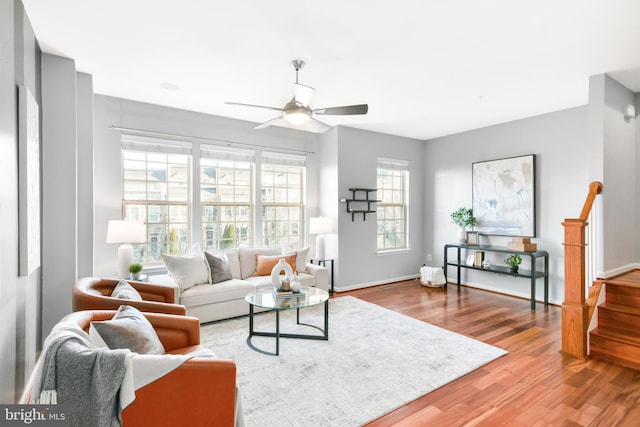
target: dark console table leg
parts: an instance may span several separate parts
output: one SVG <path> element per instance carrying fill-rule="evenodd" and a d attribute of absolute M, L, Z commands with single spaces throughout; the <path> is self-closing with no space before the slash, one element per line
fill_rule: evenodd
<path fill-rule="evenodd" d="M 279 316 L 280 310 L 275 310 L 276 312 L 276 350 L 275 355 L 278 356 L 279 354 L 279 343 L 280 333 Z"/>
<path fill-rule="evenodd" d="M 457 249 L 457 265 L 458 263 L 457 270 L 457 285 L 460 286 L 461 284 L 461 266 L 460 268 L 461 260 L 461 249 L 459 246 Z"/>
<path fill-rule="evenodd" d="M 531 263 L 531 309 L 535 311 L 536 299 L 536 259 L 534 256 L 530 255 Z"/>
<path fill-rule="evenodd" d="M 544 266 L 545 270 L 544 274 L 544 304 L 546 308 L 548 305 L 549 282 L 549 263 L 548 256 L 544 256 Z"/>

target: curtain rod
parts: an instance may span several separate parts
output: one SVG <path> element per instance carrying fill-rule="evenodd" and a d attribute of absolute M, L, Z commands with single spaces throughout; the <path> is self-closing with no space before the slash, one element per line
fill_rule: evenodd
<path fill-rule="evenodd" d="M 151 135 L 168 137 L 182 139 L 188 139 L 196 142 L 203 141 L 214 143 L 214 145 L 227 146 L 229 147 L 233 145 L 238 146 L 264 148 L 270 151 L 281 152 L 285 153 L 292 152 L 314 155 L 316 152 L 311 151 L 292 149 L 277 148 L 265 145 L 245 143 L 215 139 L 211 138 L 190 136 L 154 131 L 149 131 L 140 129 L 128 128 L 111 125 L 110 129 L 147 135 Z"/>

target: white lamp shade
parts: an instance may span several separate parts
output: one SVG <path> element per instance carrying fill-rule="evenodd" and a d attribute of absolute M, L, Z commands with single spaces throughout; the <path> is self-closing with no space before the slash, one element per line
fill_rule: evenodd
<path fill-rule="evenodd" d="M 330 219 L 325 217 L 310 217 L 309 234 L 326 234 L 332 232 L 332 223 Z"/>
<path fill-rule="evenodd" d="M 146 242 L 146 229 L 145 224 L 139 221 L 123 220 L 109 220 L 108 225 L 106 243 L 142 243 Z"/>

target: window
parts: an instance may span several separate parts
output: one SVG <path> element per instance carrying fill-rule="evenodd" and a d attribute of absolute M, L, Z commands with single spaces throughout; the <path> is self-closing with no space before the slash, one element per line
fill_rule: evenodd
<path fill-rule="evenodd" d="M 193 242 L 198 242 L 203 250 L 215 253 L 231 248 L 248 247 L 260 244 L 264 247 L 285 246 L 300 250 L 304 244 L 305 156 L 282 153 L 261 152 L 261 170 L 256 173 L 256 151 L 194 142 L 194 143 L 123 134 L 122 139 L 123 201 L 123 218 L 142 221 L 147 225 L 147 243 L 134 246 L 136 259 L 146 264 L 161 263 L 161 253 L 185 254 Z"/>
<path fill-rule="evenodd" d="M 393 250 L 404 249 L 408 247 L 407 236 L 407 216 L 408 170 L 408 163 L 403 161 L 379 158 L 377 172 L 377 198 L 382 201 L 377 205 L 377 250 L 381 252 Z"/>
<path fill-rule="evenodd" d="M 200 196 L 202 215 L 202 247 L 207 251 L 215 253 L 229 248 L 253 246 L 253 162 L 247 160 L 253 160 L 253 153 L 237 153 L 225 152 L 203 149 L 201 153 L 200 168 Z"/>
<path fill-rule="evenodd" d="M 301 249 L 304 244 L 304 197 L 305 175 L 305 160 L 304 156 L 285 155 L 281 153 L 263 153 L 262 159 L 261 182 L 262 228 L 262 247 L 288 246 L 293 249 Z"/>
<path fill-rule="evenodd" d="M 159 262 L 161 253 L 179 254 L 187 251 L 190 240 L 189 228 L 191 156 L 187 154 L 150 152 L 137 149 L 122 149 L 123 175 L 123 200 L 124 218 L 141 221 L 147 224 L 147 243 L 135 245 L 136 259 L 149 263 Z"/>

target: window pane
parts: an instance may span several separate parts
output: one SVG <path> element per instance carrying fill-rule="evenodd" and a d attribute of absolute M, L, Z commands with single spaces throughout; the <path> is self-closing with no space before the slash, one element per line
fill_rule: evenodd
<path fill-rule="evenodd" d="M 275 165 L 266 163 L 262 165 L 261 178 L 261 198 L 263 203 L 262 216 L 262 243 L 263 247 L 286 246 L 293 248 L 302 248 L 304 241 L 303 231 L 304 225 L 304 187 L 304 178 L 305 168 L 300 166 Z"/>
<path fill-rule="evenodd" d="M 377 196 L 381 201 L 378 205 L 376 218 L 377 220 L 377 246 L 379 251 L 407 248 L 407 244 L 406 237 L 407 233 L 406 222 L 406 214 L 407 210 L 406 199 L 406 184 L 409 171 L 378 168 L 377 176 L 378 190 Z"/>
<path fill-rule="evenodd" d="M 202 246 L 206 251 L 217 252 L 236 247 L 247 247 L 253 245 L 253 228 L 251 219 L 253 190 L 252 183 L 253 164 L 248 162 L 231 161 L 208 158 L 201 158 L 201 168 L 202 184 L 200 189 L 202 208 Z"/>
<path fill-rule="evenodd" d="M 129 150 L 122 150 L 123 181 L 123 203 L 126 218 L 141 221 L 147 224 L 147 242 L 133 246 L 136 259 L 144 263 L 161 262 L 160 253 L 180 254 L 187 251 L 190 240 L 189 212 L 190 198 L 189 193 L 191 156 Z"/>

